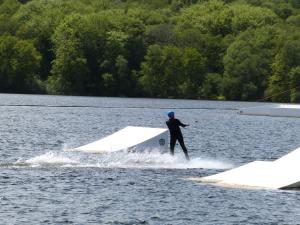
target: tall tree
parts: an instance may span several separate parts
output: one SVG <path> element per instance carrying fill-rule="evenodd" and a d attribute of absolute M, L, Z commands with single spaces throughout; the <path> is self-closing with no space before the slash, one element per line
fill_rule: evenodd
<path fill-rule="evenodd" d="M 39 79 L 38 74 L 40 63 L 41 57 L 35 48 L 32 42 L 26 40 L 22 40 L 9 35 L 5 35 L 0 37 L 0 91 L 4 92 L 8 92 L 29 93 L 39 92 Z"/>
<path fill-rule="evenodd" d="M 288 36 L 284 31 L 282 40 L 283 43 L 275 58 L 274 62 L 272 66 L 273 70 L 272 76 L 270 78 L 269 86 L 267 92 L 273 101 L 298 101 L 299 99 L 298 95 L 299 91 L 299 84 L 298 75 L 300 63 L 300 37 L 299 32 L 291 31 Z"/>
<path fill-rule="evenodd" d="M 260 29 L 250 30 L 243 33 L 230 45 L 224 58 L 224 65 L 225 69 L 224 76 L 224 94 L 227 99 L 236 100 L 256 100 L 264 96 L 264 91 L 266 88 L 268 79 L 272 71 L 271 66 L 276 47 L 278 32 L 275 28 L 269 27 L 265 27 Z"/>
<path fill-rule="evenodd" d="M 177 97 L 198 98 L 198 90 L 202 83 L 205 70 L 205 58 L 194 49 L 188 48 L 181 48 L 171 45 L 165 46 L 153 45 L 149 47 L 146 57 L 145 55 L 145 61 L 142 65 L 141 76 L 141 82 L 142 86 L 148 95 L 154 97 Z"/>

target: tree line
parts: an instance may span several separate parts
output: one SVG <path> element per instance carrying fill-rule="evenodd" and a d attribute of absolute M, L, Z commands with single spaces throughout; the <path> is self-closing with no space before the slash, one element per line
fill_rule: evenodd
<path fill-rule="evenodd" d="M 37 93 L 75 95 L 144 97 L 206 99 L 255 101 L 263 99 L 272 101 L 293 102 L 300 102 L 300 0 L 63 0 L 0 0 L 0 92 L 17 93 Z"/>

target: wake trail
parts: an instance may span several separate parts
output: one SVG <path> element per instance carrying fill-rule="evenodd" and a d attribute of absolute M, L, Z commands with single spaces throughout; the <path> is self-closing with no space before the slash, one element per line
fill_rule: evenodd
<path fill-rule="evenodd" d="M 161 153 L 160 151 L 153 151 L 135 152 L 130 152 L 124 151 L 101 154 L 89 154 L 77 152 L 70 152 L 66 151 L 58 152 L 51 151 L 41 155 L 25 160 L 21 159 L 9 166 L 20 167 L 76 167 L 115 168 L 136 168 L 145 169 L 149 168 L 158 169 L 225 169 L 232 168 L 233 165 L 222 160 L 208 159 L 197 157 L 191 158 L 191 161 L 186 161 L 183 154 L 172 156 L 168 153 Z"/>

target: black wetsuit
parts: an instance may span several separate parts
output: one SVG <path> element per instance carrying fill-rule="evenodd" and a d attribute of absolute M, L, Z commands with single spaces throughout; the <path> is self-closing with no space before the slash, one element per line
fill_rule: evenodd
<path fill-rule="evenodd" d="M 166 122 L 170 132 L 170 150 L 172 155 L 174 155 L 174 150 L 177 139 L 185 155 L 186 159 L 190 160 L 189 159 L 189 158 L 186 146 L 185 147 L 183 136 L 181 131 L 180 126 L 184 127 L 187 126 L 187 125 L 180 122 L 180 120 L 173 118 L 172 118 L 167 121 Z"/>

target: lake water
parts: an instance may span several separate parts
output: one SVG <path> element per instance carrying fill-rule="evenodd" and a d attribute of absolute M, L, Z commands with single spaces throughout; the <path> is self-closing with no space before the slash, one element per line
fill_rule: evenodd
<path fill-rule="evenodd" d="M 1 224 L 108 224 L 115 225 L 124 224 L 179 225 L 210 224 L 214 225 L 225 224 L 300 224 L 300 191 L 290 191 L 250 189 L 234 189 L 197 183 L 185 178 L 210 175 L 256 160 L 274 160 L 300 146 L 300 118 L 242 116 L 237 114 L 237 108 L 259 105 L 263 103 L 228 102 L 183 100 L 144 99 L 49 96 L 27 95 L 12 95 L 0 94 L 0 202 Z M 192 126 L 182 129 L 192 161 L 186 162 L 180 148 L 176 146 L 175 157 L 154 150 L 140 153 L 117 152 L 108 154 L 86 154 L 66 151 L 96 140 L 129 125 L 156 127 L 165 127 L 166 111 L 174 109 L 178 118 Z"/>

